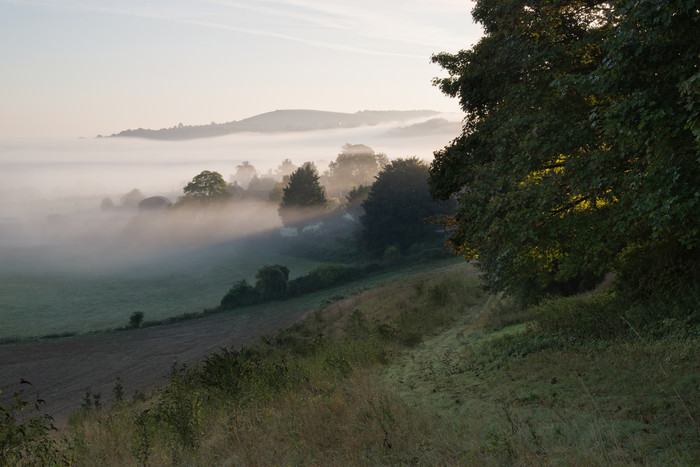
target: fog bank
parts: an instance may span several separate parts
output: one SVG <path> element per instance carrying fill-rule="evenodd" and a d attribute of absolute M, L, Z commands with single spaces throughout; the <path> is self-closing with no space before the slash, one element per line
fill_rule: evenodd
<path fill-rule="evenodd" d="M 217 171 L 228 181 L 242 161 L 249 161 L 261 176 L 274 173 L 285 158 L 297 165 L 312 160 L 322 174 L 347 143 L 366 145 L 392 159 L 415 156 L 427 160 L 457 135 L 450 132 L 411 130 L 411 121 L 398 124 L 346 129 L 274 134 L 237 134 L 219 138 L 169 142 L 125 138 L 0 140 L 0 338 L 102 329 L 126 324 L 132 311 L 144 311 L 147 319 L 159 319 L 216 305 L 234 281 L 254 278 L 255 271 L 265 264 L 287 264 L 295 275 L 304 274 L 318 263 L 278 255 L 274 244 L 260 245 L 259 233 L 276 231 L 281 225 L 276 204 L 236 200 L 220 209 L 174 209 L 140 213 L 137 207 L 120 204 L 124 195 L 137 188 L 145 197 L 164 196 L 174 203 L 183 194 L 182 187 L 203 170 Z M 105 198 L 114 206 L 105 210 Z"/>

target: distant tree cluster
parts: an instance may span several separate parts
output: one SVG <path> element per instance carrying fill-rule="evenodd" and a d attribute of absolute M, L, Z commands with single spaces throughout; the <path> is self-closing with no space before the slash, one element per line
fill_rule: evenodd
<path fill-rule="evenodd" d="M 276 170 L 263 175 L 248 161 L 238 164 L 228 183 L 218 171 L 203 170 L 183 187 L 183 193 L 174 207 L 204 210 L 210 207 L 231 206 L 243 201 L 267 202 L 276 204 L 283 225 L 296 230 L 297 234 L 310 231 L 335 238 L 339 245 L 354 242 L 353 249 L 381 257 L 389 246 L 395 249 L 397 256 L 414 246 L 436 238 L 435 227 L 428 221 L 436 216 L 451 213 L 451 202 L 433 202 L 428 191 L 428 166 L 417 158 L 395 160 L 391 164 L 386 156 L 362 144 L 345 144 L 335 160 L 329 164 L 329 169 L 321 176 L 313 162 L 306 162 L 297 167 L 290 159 L 283 160 Z M 167 198 L 157 196 L 146 198 L 139 190 L 135 189 L 123 196 L 121 201 L 123 206 L 138 206 L 141 211 L 166 209 L 171 204 Z M 253 300 L 249 284 L 238 283 L 236 289 L 239 301 Z M 340 198 L 327 198 L 328 185 L 338 194 L 343 194 Z M 111 200 L 107 199 L 102 202 L 102 209 L 115 209 Z M 262 293 L 258 286 L 256 294 Z"/>
<path fill-rule="evenodd" d="M 145 197 L 139 189 L 135 188 L 120 197 L 120 205 L 116 206 L 112 200 L 112 199 L 107 197 L 102 199 L 100 207 L 101 207 L 101 210 L 106 211 L 117 209 L 132 209 L 137 208 L 139 204 Z"/>

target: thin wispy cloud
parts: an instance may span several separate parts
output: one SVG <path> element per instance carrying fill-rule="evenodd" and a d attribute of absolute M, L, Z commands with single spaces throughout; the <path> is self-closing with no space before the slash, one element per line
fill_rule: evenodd
<path fill-rule="evenodd" d="M 416 20 L 432 14 L 454 15 L 467 17 L 468 6 L 470 2 L 445 0 L 433 3 L 419 0 L 385 0 L 381 2 L 365 0 L 320 2 L 308 0 L 278 0 L 267 3 L 299 8 L 317 15 L 322 20 L 327 17 L 344 19 L 344 24 L 351 24 L 351 29 L 357 34 L 371 38 L 424 47 L 465 47 L 464 38 L 440 28 L 428 25 Z"/>
<path fill-rule="evenodd" d="M 421 58 L 421 55 L 409 54 L 378 50 L 366 49 L 358 47 L 325 41 L 309 39 L 274 32 L 262 29 L 257 29 L 247 28 L 218 23 L 205 22 L 193 20 L 180 19 L 179 22 L 205 27 L 233 31 L 253 35 L 277 38 L 287 40 L 303 43 L 311 46 L 341 51 L 384 56 L 401 56 L 406 57 Z"/>
<path fill-rule="evenodd" d="M 427 14 L 458 15 L 466 16 L 466 3 L 446 0 L 435 2 L 388 0 L 380 2 L 363 0 L 345 1 L 276 0 L 268 1 L 206 0 L 176 0 L 147 2 L 124 0 L 118 2 L 102 0 L 25 0 L 13 2 L 63 9 L 81 10 L 110 15 L 128 16 L 196 25 L 200 27 L 220 29 L 249 35 L 270 37 L 302 43 L 310 46 L 361 54 L 413 57 L 424 57 L 435 51 L 456 49 L 465 45 L 465 39 L 444 28 L 421 23 L 420 18 Z"/>

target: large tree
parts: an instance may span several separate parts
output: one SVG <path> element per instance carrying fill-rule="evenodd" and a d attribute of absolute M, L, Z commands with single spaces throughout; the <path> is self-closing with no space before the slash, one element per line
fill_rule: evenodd
<path fill-rule="evenodd" d="M 193 178 L 183 189 L 184 196 L 180 198 L 179 202 L 188 204 L 193 202 L 201 204 L 207 204 L 229 199 L 231 195 L 227 190 L 227 186 L 226 182 L 220 173 L 213 171 L 204 170 Z"/>
<path fill-rule="evenodd" d="M 320 184 L 318 172 L 312 163 L 306 162 L 290 175 L 289 182 L 283 190 L 283 196 L 278 211 L 281 218 L 285 226 L 298 226 L 299 224 L 324 212 L 327 202 L 323 188 Z"/>
<path fill-rule="evenodd" d="M 245 161 L 240 164 L 236 166 L 236 173 L 230 176 L 230 182 L 233 184 L 237 184 L 245 189 L 248 189 L 249 184 L 258 174 L 257 170 L 249 161 Z"/>
<path fill-rule="evenodd" d="M 139 204 L 145 197 L 142 192 L 138 189 L 135 188 L 130 191 L 121 197 L 121 205 L 124 207 L 136 208 Z"/>
<path fill-rule="evenodd" d="M 395 159 L 379 173 L 366 199 L 362 204 L 364 214 L 360 217 L 363 242 L 370 251 L 381 254 L 387 246 L 394 245 L 405 249 L 416 243 L 422 243 L 434 233 L 436 227 L 425 220 L 431 217 L 446 214 L 450 209 L 450 203 L 436 202 L 430 196 L 428 182 L 429 166 L 417 158 Z"/>
<path fill-rule="evenodd" d="M 375 153 L 373 149 L 363 144 L 352 144 L 346 143 L 342 148 L 335 161 L 330 162 L 328 171 L 323 178 L 324 185 L 331 195 L 343 198 L 355 187 L 362 185 L 368 186 L 372 184 L 376 176 L 389 162 L 388 157 L 382 153 Z"/>
<path fill-rule="evenodd" d="M 485 36 L 472 49 L 433 57 L 450 75 L 435 82 L 444 92 L 459 99 L 466 116 L 463 133 L 447 147 L 435 154 L 430 180 L 432 194 L 441 199 L 458 198 L 460 207 L 452 223 L 456 229 L 450 240 L 453 246 L 468 258 L 476 258 L 487 284 L 494 290 L 504 290 L 531 301 L 549 292 L 573 292 L 591 285 L 597 277 L 617 265 L 625 248 L 657 238 L 674 237 L 689 247 L 697 246 L 698 219 L 698 139 L 690 130 L 697 120 L 699 30 L 698 11 L 693 2 L 676 0 L 668 2 L 636 1 L 606 2 L 591 0 L 478 1 L 472 15 L 484 26 Z"/>

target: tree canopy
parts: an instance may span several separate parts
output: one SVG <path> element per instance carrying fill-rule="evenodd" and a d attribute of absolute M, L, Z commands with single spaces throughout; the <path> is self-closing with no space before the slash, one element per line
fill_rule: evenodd
<path fill-rule="evenodd" d="M 478 0 L 472 14 L 485 28 L 485 35 L 472 49 L 433 57 L 450 75 L 434 81 L 446 95 L 458 98 L 466 115 L 462 134 L 435 155 L 430 174 L 431 194 L 440 199 L 458 198 L 459 209 L 451 224 L 456 228 L 449 242 L 466 258 L 475 258 L 491 290 L 503 290 L 532 301 L 549 292 L 574 292 L 592 285 L 599 276 L 618 265 L 624 251 L 635 245 L 671 238 L 688 248 L 697 248 L 700 216 L 698 120 L 700 85 L 700 17 L 695 1 L 624 0 L 612 3 L 593 0 L 534 0 L 526 2 Z"/>
<path fill-rule="evenodd" d="M 242 163 L 236 166 L 236 173 L 230 177 L 231 183 L 236 183 L 246 189 L 248 188 L 249 184 L 258 174 L 257 169 L 251 164 L 247 161 L 243 161 Z"/>
<path fill-rule="evenodd" d="M 360 218 L 362 226 L 362 240 L 369 250 L 381 254 L 388 245 L 395 245 L 404 249 L 422 241 L 435 230 L 435 226 L 425 222 L 427 218 L 449 212 L 450 203 L 436 202 L 430 196 L 428 182 L 429 166 L 417 158 L 395 159 L 379 173 L 366 199 L 362 204 L 364 213 Z"/>
<path fill-rule="evenodd" d="M 181 203 L 192 202 L 192 201 L 205 204 L 217 201 L 221 201 L 230 198 L 230 194 L 227 190 L 227 186 L 226 182 L 220 173 L 213 171 L 204 170 L 193 178 L 183 189 L 184 195 L 180 200 Z"/>
<path fill-rule="evenodd" d="M 328 171 L 323 178 L 324 186 L 334 196 L 345 197 L 352 188 L 362 185 L 368 186 L 372 184 L 376 176 L 389 162 L 388 157 L 381 153 L 375 153 L 373 149 L 363 144 L 347 144 L 342 146 L 341 153 L 337 156 L 335 161 L 330 162 Z"/>
<path fill-rule="evenodd" d="M 315 216 L 324 212 L 327 202 L 324 191 L 319 182 L 319 175 L 313 163 L 307 162 L 297 169 L 290 175 L 289 182 L 283 190 L 283 196 L 278 211 L 285 226 L 294 226 L 308 218 Z"/>
<path fill-rule="evenodd" d="M 121 197 L 121 205 L 125 207 L 137 207 L 138 205 L 145 197 L 139 189 L 135 188 L 130 191 Z"/>
<path fill-rule="evenodd" d="M 287 178 L 298 168 L 290 159 L 286 158 L 280 163 L 275 172 L 278 178 L 284 181 L 286 177 Z"/>
<path fill-rule="evenodd" d="M 371 185 L 360 185 L 353 188 L 345 197 L 345 211 L 357 219 L 362 213 L 362 204 L 368 197 L 371 190 Z"/>

